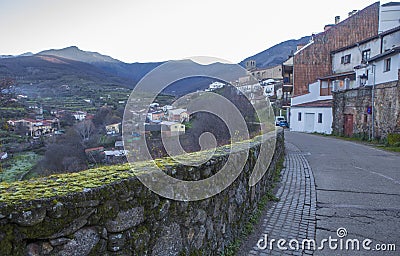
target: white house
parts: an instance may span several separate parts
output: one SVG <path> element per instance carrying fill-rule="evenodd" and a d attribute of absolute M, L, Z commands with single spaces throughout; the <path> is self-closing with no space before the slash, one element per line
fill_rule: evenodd
<path fill-rule="evenodd" d="M 396 57 L 396 50 L 400 45 L 400 26 L 383 32 L 378 35 L 341 49 L 331 52 L 332 60 L 332 75 L 320 79 L 324 88 L 331 88 L 332 91 L 337 91 L 353 89 L 363 86 L 371 86 L 375 83 L 376 84 L 397 80 L 397 73 L 399 60 Z M 380 63 L 374 63 L 379 59 Z M 377 72 L 373 76 L 375 68 Z M 387 55 L 386 64 L 384 62 Z"/>
<path fill-rule="evenodd" d="M 169 110 L 173 109 L 173 106 L 171 105 L 164 105 L 162 108 L 163 111 L 166 112 Z"/>
<path fill-rule="evenodd" d="M 121 123 L 122 122 L 108 125 L 107 124 L 105 128 L 106 128 L 107 135 L 112 135 L 121 133 L 120 132 Z"/>
<path fill-rule="evenodd" d="M 8 158 L 8 156 L 7 152 L 0 152 L 0 160 L 4 160 Z"/>
<path fill-rule="evenodd" d="M 220 82 L 214 82 L 209 85 L 209 89 L 212 90 L 223 88 L 225 84 Z"/>
<path fill-rule="evenodd" d="M 240 84 L 237 86 L 236 87 L 239 91 L 246 95 L 247 95 L 251 93 L 263 93 L 263 88 L 259 82 L 254 82 L 256 83 L 246 84 Z"/>
<path fill-rule="evenodd" d="M 388 2 L 390 3 L 383 4 L 381 5 L 379 17 L 379 27 L 378 31 L 381 32 L 387 31 L 400 25 L 400 19 L 399 21 L 400 13 L 400 2 Z"/>
<path fill-rule="evenodd" d="M 108 151 L 104 151 L 105 156 L 107 157 L 116 156 L 116 157 L 123 156 L 127 155 L 127 150 L 110 150 Z"/>
<path fill-rule="evenodd" d="M 81 121 L 85 119 L 87 114 L 86 112 L 81 111 L 77 111 L 73 113 L 74 118 L 78 121 Z"/>
<path fill-rule="evenodd" d="M 295 97 L 291 99 L 290 126 L 290 131 L 306 132 L 310 133 L 315 132 L 327 134 L 332 134 L 332 123 L 333 119 L 332 114 L 332 95 L 327 95 L 325 96 L 321 95 L 321 80 L 309 85 L 309 93 L 301 96 Z"/>
<path fill-rule="evenodd" d="M 366 67 L 371 67 L 375 74 L 372 72 L 368 72 L 367 80 L 365 85 L 373 85 L 375 82 L 375 85 L 394 81 L 398 80 L 400 67 L 400 46 L 399 46 L 392 49 L 381 54 L 375 56 L 368 60 L 368 66 Z"/>
<path fill-rule="evenodd" d="M 275 95 L 275 85 L 273 84 L 269 84 L 264 86 L 264 90 L 263 92 L 264 96 L 269 97 L 271 97 Z"/>
<path fill-rule="evenodd" d="M 124 147 L 124 141 L 115 141 L 114 147 L 117 149 L 119 148 L 123 149 Z"/>

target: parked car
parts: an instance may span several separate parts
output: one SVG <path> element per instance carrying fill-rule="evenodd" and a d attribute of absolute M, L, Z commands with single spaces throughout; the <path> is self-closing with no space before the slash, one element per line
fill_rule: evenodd
<path fill-rule="evenodd" d="M 285 121 L 286 120 L 284 116 L 276 116 L 275 118 L 275 122 L 276 126 L 279 126 L 280 121 Z"/>
<path fill-rule="evenodd" d="M 285 120 L 283 120 L 279 122 L 279 126 L 285 128 L 289 128 L 288 122 Z"/>

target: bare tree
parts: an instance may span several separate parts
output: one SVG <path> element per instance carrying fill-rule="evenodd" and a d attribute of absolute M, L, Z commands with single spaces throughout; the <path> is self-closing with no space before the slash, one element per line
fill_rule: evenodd
<path fill-rule="evenodd" d="M 75 172 L 81 170 L 87 169 L 86 157 L 82 143 L 80 137 L 75 130 L 71 128 L 72 129 L 68 129 L 65 135 L 61 135 L 54 143 L 47 145 L 46 150 L 44 157 L 41 162 L 41 168 L 40 175 L 44 176 L 56 173 L 60 173 Z"/>
<path fill-rule="evenodd" d="M 81 137 L 83 141 L 85 141 L 89 140 L 91 134 L 95 131 L 95 127 L 92 121 L 90 120 L 85 120 L 81 122 L 80 122 L 75 125 L 75 129 L 77 132 Z"/>
<path fill-rule="evenodd" d="M 75 122 L 75 117 L 69 112 L 65 112 L 60 119 L 60 122 L 62 127 L 69 126 L 73 126 L 73 125 Z"/>

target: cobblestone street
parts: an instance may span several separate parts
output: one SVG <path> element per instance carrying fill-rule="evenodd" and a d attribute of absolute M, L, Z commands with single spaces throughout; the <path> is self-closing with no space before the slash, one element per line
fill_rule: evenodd
<path fill-rule="evenodd" d="M 280 200 L 269 209 L 266 214 L 266 218 L 262 221 L 263 231 L 259 239 L 264 239 L 263 243 L 256 244 L 260 240 L 254 241 L 254 245 L 248 255 L 312 255 L 314 251 L 303 249 L 301 242 L 305 239 L 315 239 L 316 219 L 316 195 L 314 178 L 307 160 L 302 152 L 292 144 L 286 142 L 286 156 L 284 166 L 285 166 L 281 173 L 281 180 L 279 189 L 276 195 Z M 283 251 L 278 248 L 277 241 L 284 238 L 287 242 L 284 246 L 288 247 L 289 240 L 294 239 L 300 242 L 299 246 L 299 250 L 292 250 L 288 249 Z M 267 235 L 268 239 L 265 244 L 265 235 Z M 271 246 L 271 239 L 275 239 Z"/>

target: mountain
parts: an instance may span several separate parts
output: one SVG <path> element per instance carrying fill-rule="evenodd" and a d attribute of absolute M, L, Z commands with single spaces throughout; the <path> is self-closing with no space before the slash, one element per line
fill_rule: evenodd
<path fill-rule="evenodd" d="M 44 52 L 31 56 L 7 58 L 0 59 L 0 79 L 5 78 L 12 78 L 16 80 L 20 92 L 28 95 L 47 96 L 55 97 L 60 96 L 64 93 L 71 95 L 73 92 L 77 94 L 90 95 L 89 91 L 99 89 L 103 86 L 115 86 L 128 88 L 132 89 L 143 76 L 156 67 L 161 63 L 137 63 L 127 64 L 111 58 L 103 58 L 104 62 L 89 62 L 92 61 L 87 53 L 80 50 L 73 49 L 73 56 L 62 54 L 66 57 L 74 58 L 75 60 L 65 58 L 53 55 L 43 55 L 56 52 Z M 155 85 L 161 81 L 166 81 L 173 77 L 179 78 L 184 77 L 164 86 L 169 86 L 162 92 L 177 96 L 208 88 L 207 86 L 218 79 L 212 78 L 228 74 L 232 74 L 235 76 L 227 76 L 227 79 L 237 79 L 237 75 L 245 75 L 242 70 L 238 70 L 238 66 L 219 63 L 215 63 L 208 65 L 202 65 L 190 60 L 183 60 L 179 61 L 170 61 L 167 65 L 163 65 L 155 76 Z M 198 75 L 194 77 L 185 78 L 189 72 Z M 131 73 L 128 77 L 121 74 L 121 70 Z M 64 89 L 66 84 L 70 88 L 67 93 Z M 94 59 L 99 60 L 99 55 L 95 54 Z M 87 62 L 77 61 L 78 59 L 89 61 Z M 201 74 L 207 74 L 212 77 L 206 77 Z M 56 55 L 61 55 L 59 51 Z"/>
<path fill-rule="evenodd" d="M 84 51 L 75 46 L 71 46 L 66 48 L 60 49 L 54 49 L 42 51 L 37 54 L 38 55 L 51 55 L 61 57 L 67 59 L 84 62 L 89 63 L 107 62 L 112 63 L 122 63 L 122 62 L 109 56 L 103 55 L 99 53 L 96 52 Z"/>
<path fill-rule="evenodd" d="M 260 68 L 272 67 L 281 64 L 287 60 L 289 55 L 296 51 L 297 45 L 301 44 L 304 45 L 310 41 L 311 37 L 310 36 L 306 36 L 296 40 L 291 40 L 285 41 L 263 51 L 245 59 L 239 63 L 243 67 L 245 67 L 245 62 L 248 60 L 256 60 L 256 66 Z"/>
<path fill-rule="evenodd" d="M 75 46 L 62 49 L 53 49 L 40 52 L 36 54 L 28 53 L 16 56 L 0 56 L 0 79 L 7 77 L 14 78 L 23 92 L 38 95 L 56 95 L 60 92 L 59 88 L 65 85 L 74 86 L 74 92 L 79 94 L 81 89 L 86 92 L 96 90 L 96 86 L 116 86 L 128 88 L 133 88 L 147 73 L 166 62 L 142 63 L 126 63 L 105 55 L 96 52 L 84 51 Z M 215 77 L 227 73 L 236 75 L 236 77 L 229 77 L 230 81 L 236 80 L 240 76 L 245 75 L 242 70 L 237 69 L 237 66 L 220 63 L 215 63 L 208 65 L 202 65 L 190 60 L 168 62 L 168 66 L 162 66 L 163 73 L 157 78 L 161 81 L 171 73 L 179 77 L 194 71 L 200 75 L 194 78 L 188 78 L 173 82 L 164 92 L 178 96 L 198 90 L 202 90 L 217 79 L 206 77 L 201 75 L 205 73 Z M 239 63 L 242 67 L 248 59 L 256 60 L 257 67 L 267 67 L 281 64 L 295 51 L 298 44 L 307 44 L 311 37 L 304 37 L 297 40 L 288 40 L 247 58 Z"/>
<path fill-rule="evenodd" d="M 91 64 L 94 66 L 114 75 L 132 80 L 136 84 L 143 76 L 156 67 L 164 62 L 146 63 L 125 63 L 109 56 L 100 54 L 96 52 L 84 51 L 75 46 L 71 46 L 63 49 L 55 49 L 43 51 L 38 53 L 38 55 L 50 55 L 64 58 L 87 63 Z"/>
<path fill-rule="evenodd" d="M 34 54 L 31 52 L 27 52 L 19 55 L 0 55 L 0 59 L 3 58 L 11 58 L 18 57 L 27 56 L 31 56 Z"/>
<path fill-rule="evenodd" d="M 151 74 L 145 82 L 148 82 L 144 85 L 151 90 L 153 90 L 153 84 L 166 83 L 171 83 L 164 89 L 163 93 L 177 96 L 181 96 L 199 90 L 203 90 L 208 88 L 210 84 L 216 81 L 227 82 L 236 80 L 240 77 L 246 75 L 246 71 L 236 64 L 228 64 L 216 62 L 208 65 L 203 65 L 188 59 L 187 60 L 171 61 L 157 68 L 156 72 L 152 72 Z M 196 74 L 192 76 L 188 74 Z"/>
<path fill-rule="evenodd" d="M 135 82 L 130 79 L 114 75 L 88 63 L 68 59 L 49 55 L 34 55 L 32 56 L 26 56 L 0 59 L 0 79 L 7 78 L 15 79 L 17 84 L 17 88 L 23 92 L 31 95 L 50 96 L 58 95 L 62 90 L 59 88 L 64 85 L 73 86 L 79 94 L 79 86 L 82 91 L 86 91 L 87 87 L 116 86 L 133 88 Z"/>

